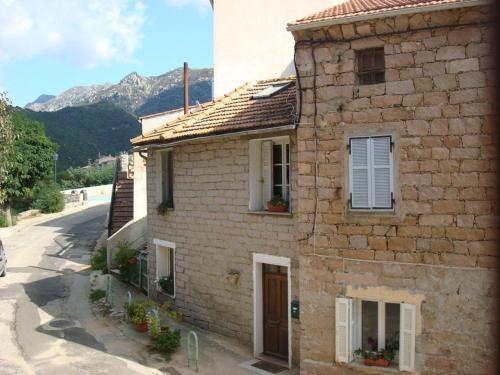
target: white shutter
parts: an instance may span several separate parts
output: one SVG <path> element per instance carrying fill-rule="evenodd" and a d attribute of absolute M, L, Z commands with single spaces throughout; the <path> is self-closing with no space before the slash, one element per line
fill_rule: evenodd
<path fill-rule="evenodd" d="M 399 367 L 401 371 L 411 371 L 414 369 L 415 355 L 415 336 L 416 314 L 416 306 L 411 304 L 406 304 L 402 303 L 400 309 L 400 335 L 399 358 Z"/>
<path fill-rule="evenodd" d="M 369 138 L 352 138 L 350 141 L 350 185 L 351 207 L 354 208 L 366 208 L 370 207 L 370 194 L 369 183 L 370 179 L 369 172 Z"/>
<path fill-rule="evenodd" d="M 372 206 L 379 208 L 392 208 L 392 162 L 391 141 L 391 137 L 387 136 L 388 137 L 377 137 L 371 138 L 371 149 L 372 157 L 371 157 L 373 169 L 372 176 L 372 195 L 373 199 Z"/>
<path fill-rule="evenodd" d="M 262 201 L 263 209 L 266 209 L 267 203 L 272 197 L 272 149 L 273 141 L 263 141 L 261 146 L 262 154 Z"/>
<path fill-rule="evenodd" d="M 354 351 L 361 347 L 361 300 L 357 299 L 352 300 L 350 319 L 351 319 L 349 339 L 350 341 L 350 360 L 354 360 Z"/>
<path fill-rule="evenodd" d="M 335 316 L 335 326 L 336 346 L 335 344 L 336 352 L 336 362 L 349 362 L 350 356 L 350 344 L 349 340 L 350 334 L 350 318 L 352 302 L 351 299 L 336 297 Z"/>

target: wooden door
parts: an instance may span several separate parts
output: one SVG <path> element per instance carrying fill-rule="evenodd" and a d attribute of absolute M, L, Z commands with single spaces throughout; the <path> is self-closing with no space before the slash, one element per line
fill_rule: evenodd
<path fill-rule="evenodd" d="M 263 264 L 263 318 L 264 354 L 274 356 L 284 360 L 288 360 L 288 301 L 287 268 L 283 267 Z"/>

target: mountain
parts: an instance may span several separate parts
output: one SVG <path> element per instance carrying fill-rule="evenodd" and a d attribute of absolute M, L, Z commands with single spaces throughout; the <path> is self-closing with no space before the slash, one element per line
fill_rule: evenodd
<path fill-rule="evenodd" d="M 27 104 L 26 107 L 32 107 L 38 104 L 43 104 L 55 98 L 57 96 L 52 95 L 42 94 L 34 101 Z"/>
<path fill-rule="evenodd" d="M 38 112 L 26 109 L 21 109 L 28 117 L 41 122 L 45 125 L 45 132 L 51 139 L 59 145 L 58 170 L 63 170 L 68 168 L 87 165 L 89 159 L 93 160 L 97 158 L 99 154 L 115 154 L 121 151 L 126 151 L 131 148 L 130 139 L 141 133 L 141 126 L 135 117 L 112 103 L 101 102 L 99 103 L 65 108 L 57 111 L 49 112 Z"/>
<path fill-rule="evenodd" d="M 25 108 L 35 111 L 53 112 L 68 107 L 104 102 L 113 104 L 132 114 L 143 115 L 170 110 L 182 106 L 183 69 L 179 68 L 158 76 L 146 77 L 134 72 L 126 76 L 117 84 L 106 83 L 99 85 L 73 87 L 57 96 L 46 100 L 39 101 L 40 97 L 35 102 L 27 104 Z M 203 102 L 211 99 L 213 73 L 213 69 L 190 69 L 189 85 L 192 90 L 190 94 L 190 102 Z"/>

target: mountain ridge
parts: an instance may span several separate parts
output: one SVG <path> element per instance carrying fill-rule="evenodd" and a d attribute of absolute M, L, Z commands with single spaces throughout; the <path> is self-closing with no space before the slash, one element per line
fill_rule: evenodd
<path fill-rule="evenodd" d="M 27 104 L 24 108 L 38 112 L 53 112 L 68 107 L 106 102 L 117 106 L 134 115 L 142 115 L 154 113 L 144 113 L 144 107 L 165 110 L 176 108 L 179 103 L 169 105 L 160 103 L 150 103 L 155 98 L 169 97 L 168 91 L 173 89 L 176 94 L 183 85 L 183 68 L 178 68 L 157 76 L 143 76 L 135 72 L 129 73 L 116 84 L 108 83 L 73 87 L 52 98 L 47 98 L 42 95 L 33 102 Z M 204 81 L 203 89 L 200 93 L 199 98 L 190 97 L 190 101 L 206 101 L 211 99 L 213 68 L 189 69 L 189 86 L 195 86 Z"/>

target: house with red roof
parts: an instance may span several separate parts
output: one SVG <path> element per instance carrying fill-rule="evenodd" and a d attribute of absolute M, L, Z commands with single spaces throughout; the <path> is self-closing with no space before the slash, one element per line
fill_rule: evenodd
<path fill-rule="evenodd" d="M 282 25 L 293 37 L 289 54 L 275 61 L 269 52 L 274 38 L 251 38 L 255 19 L 248 15 L 234 35 L 216 23 L 225 12 L 220 9 L 237 5 L 214 1 L 216 38 L 228 51 L 228 81 L 220 81 L 226 94 L 152 128 L 132 140 L 134 151 L 146 156 L 148 287 L 150 297 L 169 301 L 190 323 L 235 338 L 249 347 L 257 360 L 275 365 L 273 372 L 299 368 L 301 374 L 494 374 L 496 305 L 495 273 L 498 265 L 495 190 L 496 153 L 491 90 L 495 79 L 491 42 L 491 7 L 483 0 L 350 0 Z M 249 59 L 231 60 L 231 47 L 240 51 L 246 45 Z M 252 68 L 254 54 L 260 56 L 261 70 Z M 296 76 L 285 75 L 288 60 Z M 216 57 L 215 88 L 218 72 Z M 243 18 L 244 12 L 233 10 Z"/>

